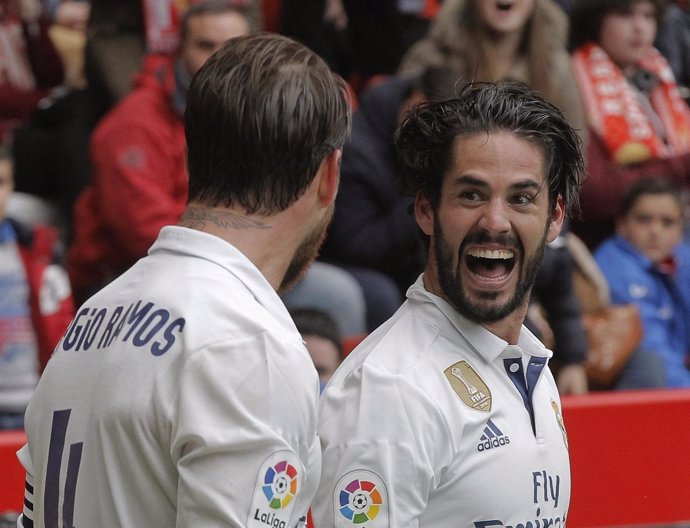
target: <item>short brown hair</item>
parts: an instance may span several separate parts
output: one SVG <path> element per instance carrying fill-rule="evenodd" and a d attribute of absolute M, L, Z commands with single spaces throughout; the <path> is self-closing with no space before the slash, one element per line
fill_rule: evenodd
<path fill-rule="evenodd" d="M 249 213 L 271 214 L 285 210 L 302 195 L 315 176 L 323 159 L 333 151 L 342 148 L 349 134 L 351 118 L 347 87 L 344 81 L 330 70 L 326 63 L 307 47 L 285 36 L 269 33 L 232 38 L 213 54 L 192 79 L 186 105 L 185 118 L 189 176 L 188 201 L 201 201 L 208 206 L 242 207 Z"/>

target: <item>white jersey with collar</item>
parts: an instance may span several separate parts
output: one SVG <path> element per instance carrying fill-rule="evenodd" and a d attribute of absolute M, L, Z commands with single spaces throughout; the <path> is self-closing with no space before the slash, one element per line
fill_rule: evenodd
<path fill-rule="evenodd" d="M 342 363 L 322 395 L 318 419 L 323 458 L 321 481 L 312 507 L 315 527 L 471 527 L 564 526 L 569 505 L 570 475 L 567 441 L 560 410 L 560 400 L 555 383 L 546 363 L 551 354 L 524 326 L 517 346 L 511 346 L 479 325 L 460 316 L 448 303 L 425 290 L 421 278 L 407 291 L 408 300 L 390 320 L 372 334 Z M 525 397 L 532 402 L 533 418 L 514 379 L 521 377 Z"/>
<path fill-rule="evenodd" d="M 34 526 L 161 527 L 203 526 L 292 527 L 301 525 L 316 490 L 320 468 L 320 451 L 315 429 L 319 388 L 317 373 L 302 340 L 280 298 L 260 272 L 242 253 L 218 237 L 178 226 L 164 227 L 148 255 L 82 306 L 51 359 L 34 394 L 26 416 L 27 445 L 18 453 L 34 491 L 27 496 L 34 509 L 24 509 Z"/>

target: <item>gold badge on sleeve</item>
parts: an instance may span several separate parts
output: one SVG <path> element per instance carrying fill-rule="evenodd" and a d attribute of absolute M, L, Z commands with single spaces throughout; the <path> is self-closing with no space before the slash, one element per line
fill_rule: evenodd
<path fill-rule="evenodd" d="M 460 398 L 463 403 L 473 409 L 486 412 L 490 411 L 492 402 L 491 393 L 486 384 L 467 361 L 463 360 L 450 366 L 444 370 L 444 373 L 454 391 Z"/>

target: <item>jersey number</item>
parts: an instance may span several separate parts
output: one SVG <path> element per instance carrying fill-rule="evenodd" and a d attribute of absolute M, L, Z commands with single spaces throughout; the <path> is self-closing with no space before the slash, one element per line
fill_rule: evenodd
<path fill-rule="evenodd" d="M 46 528 L 58 528 L 60 493 L 60 480 L 67 428 L 70 419 L 71 409 L 57 411 L 53 413 L 44 495 L 44 521 Z M 69 444 L 69 449 L 65 483 L 63 493 L 62 522 L 63 528 L 73 528 L 75 496 L 78 473 L 82 454 L 83 442 Z"/>

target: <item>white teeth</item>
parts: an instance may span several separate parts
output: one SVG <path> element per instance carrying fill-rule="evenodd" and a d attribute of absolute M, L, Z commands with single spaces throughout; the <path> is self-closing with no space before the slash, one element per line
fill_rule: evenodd
<path fill-rule="evenodd" d="M 509 250 L 499 250 L 477 249 L 472 249 L 467 252 L 471 256 L 479 258 L 492 259 L 496 259 L 507 260 L 513 258 L 514 256 L 513 252 Z"/>

